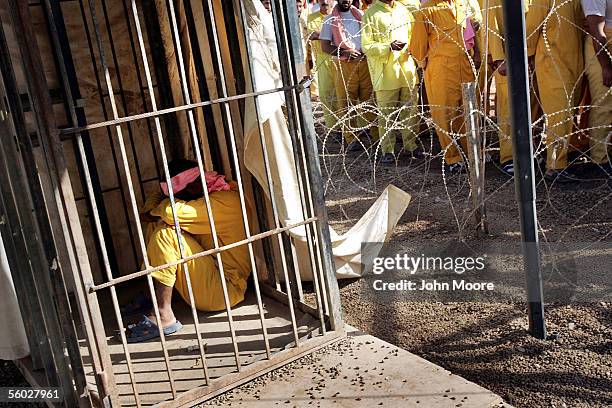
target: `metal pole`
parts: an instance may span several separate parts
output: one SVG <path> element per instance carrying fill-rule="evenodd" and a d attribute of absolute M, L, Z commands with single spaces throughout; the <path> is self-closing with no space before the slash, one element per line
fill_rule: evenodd
<path fill-rule="evenodd" d="M 520 2 L 519 8 L 516 1 L 504 0 L 503 4 L 507 61 L 509 76 L 510 106 L 513 134 L 513 149 L 515 172 L 515 185 L 520 217 L 523 255 L 526 278 L 529 326 L 529 331 L 535 338 L 546 339 L 546 329 L 544 315 L 543 290 L 538 241 L 538 225 L 535 201 L 536 196 L 531 125 L 531 112 L 529 94 L 529 81 L 526 50 L 526 41 L 524 3 Z"/>

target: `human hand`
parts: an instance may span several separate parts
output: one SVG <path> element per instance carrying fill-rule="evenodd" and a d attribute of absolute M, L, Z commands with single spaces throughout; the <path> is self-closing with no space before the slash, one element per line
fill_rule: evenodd
<path fill-rule="evenodd" d="M 357 50 L 351 49 L 343 49 L 341 52 L 341 54 L 347 57 L 348 57 L 349 60 L 353 60 L 361 58 L 363 54 L 362 53 L 362 52 Z"/>
<path fill-rule="evenodd" d="M 406 45 L 406 44 L 407 43 L 396 40 L 395 40 L 390 44 L 390 48 L 394 51 L 399 51 L 403 49 Z"/>

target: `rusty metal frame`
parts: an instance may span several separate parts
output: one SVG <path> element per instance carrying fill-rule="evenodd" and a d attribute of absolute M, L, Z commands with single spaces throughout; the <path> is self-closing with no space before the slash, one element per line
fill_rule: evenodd
<path fill-rule="evenodd" d="M 190 101 L 176 13 L 173 0 L 167 2 L 184 96 L 183 105 L 162 109 L 157 108 L 136 0 L 127 0 L 137 34 L 138 48 L 144 67 L 144 76 L 151 98 L 150 110 L 142 114 L 121 116 L 115 106 L 113 84 L 104 53 L 95 4 L 87 0 L 105 89 L 110 98 L 112 118 L 103 122 L 81 125 L 77 118 L 77 104 L 71 89 L 62 55 L 56 55 L 58 74 L 62 79 L 65 100 L 72 126 L 61 131 L 55 121 L 39 51 L 29 18 L 27 4 L 16 0 L 2 0 L 8 3 L 14 25 L 22 36 L 19 46 L 27 77 L 32 107 L 36 117 L 43 154 L 49 167 L 45 170 L 43 188 L 47 197 L 45 204 L 49 219 L 57 220 L 53 227 L 53 248 L 57 248 L 61 275 L 74 281 L 80 320 L 85 330 L 84 336 L 91 355 L 98 391 L 92 395 L 92 400 L 100 399 L 104 405 L 121 406 L 99 303 L 97 296 L 100 291 L 109 290 L 122 341 L 136 405 L 141 406 L 115 289 L 118 285 L 146 275 L 158 318 L 151 273 L 169 266 L 175 266 L 203 256 L 216 256 L 224 283 L 221 255 L 227 250 L 243 244 L 248 247 L 253 271 L 263 337 L 266 348 L 266 358 L 243 367 L 240 362 L 238 344 L 232 324 L 232 313 L 228 298 L 227 287 L 223 287 L 227 315 L 236 361 L 236 372 L 209 380 L 204 349 L 188 270 L 185 271 L 206 385 L 180 394 L 176 393 L 164 335 L 160 340 L 173 397 L 170 401 L 163 402 L 162 406 L 184 406 L 205 400 L 296 359 L 345 336 L 341 313 L 339 293 L 331 251 L 331 246 L 309 96 L 299 67 L 303 65 L 295 5 L 295 0 L 273 1 L 275 25 L 283 83 L 280 88 L 234 95 L 229 94 L 221 61 L 216 21 L 218 10 L 214 4 L 217 0 L 199 0 L 207 13 L 207 27 L 216 57 L 216 71 L 219 76 L 218 98 L 210 101 Z M 172 191 L 161 116 L 173 113 L 187 115 L 193 147 L 201 174 L 206 167 L 200 151 L 198 130 L 194 123 L 194 111 L 213 104 L 220 106 L 228 135 L 227 142 L 239 187 L 246 239 L 229 245 L 218 245 L 207 189 L 203 186 L 213 232 L 214 248 L 188 257 L 181 251 L 181 260 L 153 268 L 148 262 L 142 229 L 138 220 L 134 187 L 128 181 L 129 203 L 136 218 L 136 234 L 144 260 L 145 269 L 117 278 L 110 273 L 100 221 L 95 209 L 101 205 L 92 189 L 83 140 L 89 130 L 106 127 L 117 138 L 124 167 L 127 162 L 121 126 L 140 120 L 153 120 L 163 166 L 163 175 Z M 239 159 L 230 103 L 263 95 L 276 92 L 284 92 L 288 111 L 289 125 L 300 189 L 303 221 L 284 226 L 280 224 L 274 193 L 270 198 L 273 217 L 272 228 L 257 234 L 251 234 L 244 196 Z M 267 341 L 262 299 L 252 245 L 267 238 L 278 239 L 285 287 L 262 285 L 263 293 L 286 304 L 290 312 L 294 339 L 288 349 L 272 354 Z M 108 281 L 98 285 L 94 283 L 62 145 L 67 136 L 75 139 L 78 154 L 84 165 L 83 177 L 88 193 Z M 293 243 L 283 238 L 284 233 L 298 226 L 305 227 L 310 264 L 315 285 L 316 305 L 312 307 L 304 302 L 298 269 L 289 267 L 286 260 L 295 258 Z M 294 309 L 299 309 L 316 317 L 320 322 L 320 329 L 301 339 L 298 334 Z M 60 39 L 53 19 L 48 17 L 49 32 L 56 54 L 61 52 Z M 263 148 L 269 192 L 273 189 L 264 137 L 260 126 L 260 139 Z M 242 19 L 244 25 L 245 17 L 240 0 L 233 0 L 233 7 Z M 174 226 L 181 249 L 181 227 L 174 213 Z M 50 17 L 52 12 L 50 0 L 41 2 Z M 78 373 L 77 382 L 84 380 L 84 374 Z M 125 167 L 126 176 L 130 178 L 129 168 Z M 175 198 L 170 194 L 173 211 Z"/>

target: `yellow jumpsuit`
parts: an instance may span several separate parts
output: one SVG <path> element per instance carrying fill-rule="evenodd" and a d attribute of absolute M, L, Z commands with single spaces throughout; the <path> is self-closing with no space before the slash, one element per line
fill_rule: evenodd
<path fill-rule="evenodd" d="M 146 236 L 147 253 L 151 267 L 159 266 L 181 260 L 170 201 L 158 193 L 149 197 L 142 212 L 160 218 L 156 223 L 149 223 Z M 182 230 L 183 254 L 186 257 L 214 248 L 209 220 L 204 199 L 189 201 L 175 200 L 176 215 Z M 186 262 L 191 280 L 196 309 L 203 311 L 215 311 L 224 310 L 225 306 L 220 273 L 217 264 L 216 254 L 197 258 Z M 220 247 L 245 239 L 244 228 L 238 192 L 231 190 L 211 193 L 210 198 L 217 235 Z M 248 253 L 248 248 L 244 245 L 222 252 L 221 256 L 231 307 L 244 300 L 247 284 L 251 270 Z M 179 264 L 150 274 L 153 278 L 165 286 L 174 287 L 188 304 L 189 300 L 184 264 Z"/>
<path fill-rule="evenodd" d="M 591 95 L 592 105 L 589 117 L 590 139 L 590 155 L 593 162 L 597 164 L 604 164 L 609 162 L 609 150 L 611 141 L 608 136 L 612 133 L 612 89 L 604 86 L 601 66 L 595 54 L 592 37 L 587 36 L 585 46 L 585 66 Z M 612 53 L 612 28 L 605 27 L 605 32 L 608 42 L 607 51 Z"/>
<path fill-rule="evenodd" d="M 560 170 L 567 167 L 568 139 L 573 130 L 573 118 L 582 95 L 581 78 L 584 66 L 583 53 L 584 41 L 582 31 L 584 19 L 580 0 L 533 0 L 529 10 L 526 32 L 531 33 L 537 38 L 537 45 L 535 59 L 537 82 L 542 108 L 546 116 L 547 170 Z"/>
<path fill-rule="evenodd" d="M 333 129 L 336 125 L 337 121 L 335 105 L 336 105 L 336 67 L 330 55 L 322 51 L 321 45 L 319 40 L 313 40 L 311 45 L 315 58 L 315 71 L 317 75 L 318 83 L 318 94 L 323 107 L 324 118 L 327 129 Z M 314 32 L 320 32 L 324 19 L 328 16 L 318 11 L 308 16 L 308 25 L 307 27 L 309 35 Z"/>
<path fill-rule="evenodd" d="M 393 153 L 395 145 L 395 138 L 394 128 L 400 128 L 404 147 L 408 151 L 414 151 L 417 146 L 415 141 L 418 134 L 419 117 L 418 112 L 418 94 L 416 65 L 413 59 L 406 50 L 396 51 L 391 50 L 390 45 L 395 40 L 409 43 L 413 20 L 411 13 L 405 6 L 396 2 L 393 7 L 381 1 L 377 1 L 368 8 L 363 18 L 362 46 L 367 58 L 370 75 L 375 93 L 379 117 L 378 122 L 382 153 Z"/>
<path fill-rule="evenodd" d="M 512 132 L 509 107 L 509 100 L 508 77 L 495 72 L 497 107 L 497 121 L 499 128 L 500 163 L 503 164 L 513 160 Z M 505 61 L 504 26 L 502 4 L 502 0 L 490 0 L 490 25 L 489 48 L 493 61 Z M 538 37 L 531 32 L 527 32 L 527 53 L 528 57 L 534 57 L 536 50 Z M 535 121 L 539 115 L 539 106 L 535 92 L 530 92 L 531 104 L 532 121 Z M 527 25 L 532 26 L 531 19 L 534 15 L 529 12 L 529 0 L 525 4 L 526 19 Z"/>
<path fill-rule="evenodd" d="M 469 12 L 468 1 L 462 0 L 430 0 L 422 5 L 421 9 L 415 15 L 415 22 L 410 45 L 411 54 L 425 67 L 425 84 L 432 116 L 444 156 L 445 164 L 454 164 L 463 161 L 457 139 L 465 146 L 465 135 L 460 135 L 464 130 L 464 120 L 462 110 L 462 83 L 474 82 L 474 75 L 464 42 L 463 32 Z"/>

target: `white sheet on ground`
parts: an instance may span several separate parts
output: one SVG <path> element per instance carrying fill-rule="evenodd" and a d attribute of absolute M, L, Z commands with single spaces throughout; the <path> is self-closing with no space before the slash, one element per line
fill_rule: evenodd
<path fill-rule="evenodd" d="M 253 101 L 247 102 L 245 117 L 245 165 L 264 189 L 265 193 L 270 197 L 264 164 L 258 122 L 262 123 L 270 165 L 270 170 L 280 221 L 284 226 L 304 220 L 302 211 L 298 178 L 296 172 L 291 139 L 282 107 L 284 100 L 282 93 L 263 95 L 258 98 L 257 113 Z M 362 276 L 362 265 L 368 265 L 378 253 L 380 246 L 370 247 L 367 253 L 362 253 L 361 247 L 363 242 L 386 242 L 409 203 L 411 198 L 409 194 L 390 184 L 357 223 L 345 234 L 339 235 L 330 226 L 330 232 L 337 278 L 353 278 Z M 245 4 L 247 19 L 247 33 L 251 50 L 252 72 L 255 91 L 262 91 L 281 87 L 282 85 L 272 18 L 258 0 L 246 0 Z M 298 227 L 289 231 L 296 245 L 297 256 L 301 263 L 300 268 L 301 277 L 305 280 L 313 279 L 308 266 L 309 259 L 305 227 Z"/>
<path fill-rule="evenodd" d="M 5 360 L 16 360 L 25 357 L 29 354 L 29 348 L 17 299 L 1 235 L 0 237 L 0 326 L 4 335 L 0 335 L 0 359 Z"/>

